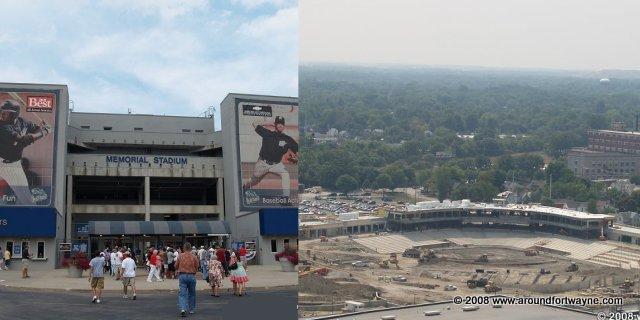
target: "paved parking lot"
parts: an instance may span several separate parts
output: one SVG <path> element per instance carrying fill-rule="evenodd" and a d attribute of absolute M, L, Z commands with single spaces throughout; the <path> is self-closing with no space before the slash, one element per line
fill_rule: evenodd
<path fill-rule="evenodd" d="M 11 289 L 0 286 L 0 320 L 10 319 L 21 320 L 48 319 L 55 320 L 67 319 L 114 320 L 147 319 L 159 320 L 166 319 L 181 319 L 178 314 L 176 293 L 163 292 L 138 294 L 138 300 L 124 300 L 121 294 L 114 292 L 103 294 L 102 304 L 94 304 L 90 302 L 92 296 L 90 292 L 41 291 L 35 290 Z M 237 297 L 230 295 L 224 295 L 219 298 L 211 297 L 208 293 L 198 292 L 196 306 L 196 314 L 187 316 L 186 319 L 214 320 L 219 319 L 296 319 L 297 291 L 293 290 L 271 291 L 250 292 L 247 296 Z"/>

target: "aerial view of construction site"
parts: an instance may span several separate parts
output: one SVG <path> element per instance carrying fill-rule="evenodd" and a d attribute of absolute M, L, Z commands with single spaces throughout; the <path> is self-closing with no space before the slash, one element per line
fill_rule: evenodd
<path fill-rule="evenodd" d="M 450 301 L 456 296 L 501 295 L 510 296 L 624 297 L 625 306 L 586 305 L 565 307 L 594 315 L 599 311 L 637 309 L 638 297 L 636 286 L 640 256 L 639 247 L 610 239 L 617 238 L 616 233 L 638 230 L 622 230 L 613 223 L 613 216 L 591 214 L 535 205 L 495 205 L 474 203 L 463 201 L 428 201 L 410 205 L 391 203 L 378 205 L 387 209 L 387 217 L 349 212 L 337 214 L 335 219 L 324 219 L 321 223 L 301 213 L 300 235 L 299 310 L 301 319 L 403 306 Z M 363 200 L 308 201 L 302 208 L 318 215 L 327 202 L 338 206 L 331 209 L 346 211 L 340 207 L 357 207 Z M 489 309 L 503 306 L 482 306 Z"/>

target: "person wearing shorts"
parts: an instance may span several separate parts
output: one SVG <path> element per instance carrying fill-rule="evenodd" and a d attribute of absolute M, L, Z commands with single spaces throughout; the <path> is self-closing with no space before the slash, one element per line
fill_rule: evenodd
<path fill-rule="evenodd" d="M 101 299 L 100 301 L 102 291 L 104 288 L 104 266 L 105 262 L 104 257 L 101 256 L 99 251 L 95 251 L 93 259 L 89 262 L 90 268 L 90 275 L 89 279 L 92 290 L 94 295 L 91 303 L 101 303 Z"/>
<path fill-rule="evenodd" d="M 5 270 L 8 270 L 10 266 L 11 262 L 11 257 L 12 259 L 11 253 L 9 249 L 10 248 L 6 248 L 5 252 L 4 253 L 4 258 Z"/>
<path fill-rule="evenodd" d="M 122 262 L 121 269 L 122 275 L 121 275 L 123 283 L 123 298 L 128 300 L 128 287 L 131 286 L 133 294 L 132 299 L 136 301 L 135 275 L 136 277 L 136 265 L 135 261 L 131 257 L 131 252 L 125 252 L 123 256 L 124 258 Z"/>

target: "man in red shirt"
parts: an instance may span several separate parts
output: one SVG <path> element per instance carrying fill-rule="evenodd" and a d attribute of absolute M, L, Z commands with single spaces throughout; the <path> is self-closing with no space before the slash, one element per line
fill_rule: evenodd
<path fill-rule="evenodd" d="M 221 263 L 225 272 L 225 276 L 229 276 L 228 262 L 226 259 L 225 252 L 226 250 L 217 245 L 216 246 L 216 251 L 215 253 L 217 258 Z"/>
<path fill-rule="evenodd" d="M 152 282 L 153 277 L 156 277 L 157 281 L 162 282 L 163 280 L 160 276 L 160 274 L 158 266 L 158 251 L 154 250 L 149 260 L 150 269 L 149 274 L 147 280 L 147 282 Z"/>
<path fill-rule="evenodd" d="M 290 243 L 285 243 L 284 246 L 284 250 L 281 252 L 276 254 L 275 256 L 275 260 L 279 262 L 280 258 L 285 258 L 294 265 L 298 265 L 298 254 L 296 249 L 292 248 L 289 244 Z"/>

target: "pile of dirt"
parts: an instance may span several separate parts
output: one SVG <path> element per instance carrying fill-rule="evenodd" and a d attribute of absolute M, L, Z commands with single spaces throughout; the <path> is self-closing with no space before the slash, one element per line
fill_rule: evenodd
<path fill-rule="evenodd" d="M 338 297 L 343 300 L 371 299 L 375 296 L 375 292 L 379 290 L 372 286 L 356 283 L 338 282 L 340 279 L 328 279 L 318 275 L 311 274 L 311 275 L 304 276 L 299 279 L 299 292 L 307 294 L 311 294 L 324 297 L 329 300 L 331 296 Z"/>

